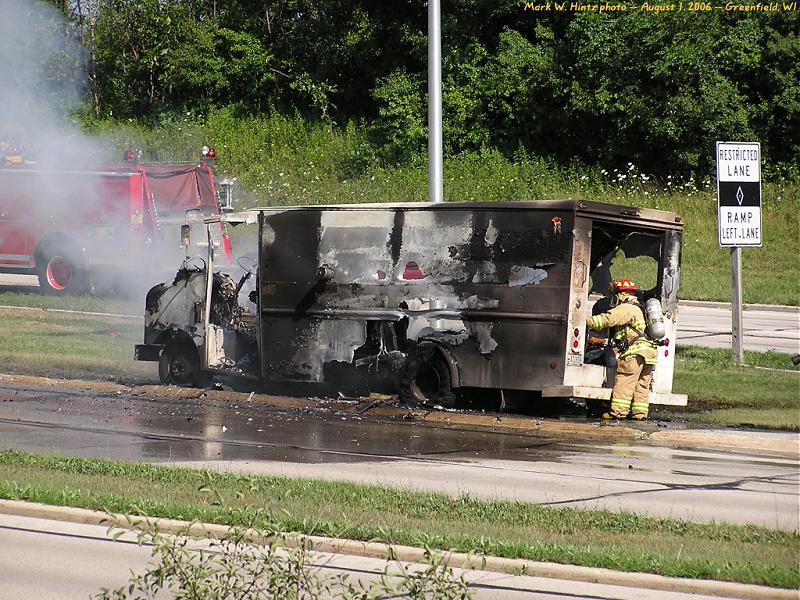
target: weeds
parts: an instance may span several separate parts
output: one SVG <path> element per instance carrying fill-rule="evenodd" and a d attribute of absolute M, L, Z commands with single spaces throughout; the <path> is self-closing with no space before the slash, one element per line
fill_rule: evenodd
<path fill-rule="evenodd" d="M 364 123 L 351 122 L 343 127 L 277 115 L 242 117 L 230 109 L 212 110 L 202 122 L 193 117 L 166 123 L 155 129 L 134 123 L 96 122 L 93 133 L 109 136 L 119 148 L 142 147 L 147 158 L 160 161 L 196 155 L 199 139 L 218 148 L 217 174 L 238 177 L 237 209 L 271 206 L 309 204 L 426 201 L 427 180 L 425 163 L 383 166 L 376 157 L 380 150 L 369 141 Z M 511 158 L 494 149 L 458 153 L 444 161 L 444 192 L 446 201 L 493 201 L 579 198 L 674 211 L 685 217 L 680 297 L 688 299 L 728 301 L 730 297 L 730 258 L 727 249 L 718 247 L 716 225 L 716 187 L 712 180 L 672 175 L 657 178 L 632 163 L 599 169 L 576 163 L 564 164 L 519 149 Z M 763 248 L 748 248 L 743 254 L 743 290 L 745 302 L 797 305 L 800 300 L 800 269 L 795 258 L 800 238 L 798 234 L 800 207 L 800 182 L 792 179 L 777 179 L 763 183 Z M 764 273 L 783 273 L 784 277 L 765 277 Z"/>
<path fill-rule="evenodd" d="M 327 574 L 323 555 L 314 553 L 312 543 L 306 538 L 301 538 L 300 543 L 290 547 L 285 534 L 241 525 L 230 528 L 228 534 L 220 539 L 198 539 L 191 535 L 194 522 L 175 534 L 162 532 L 156 523 L 142 524 L 128 517 L 128 524 L 137 531 L 137 541 L 140 546 L 152 547 L 151 561 L 145 572 L 132 574 L 128 584 L 114 589 L 105 589 L 95 597 L 99 600 L 153 599 L 166 590 L 173 597 L 184 600 L 315 600 L 319 598 L 335 598 L 343 600 L 375 600 L 382 598 L 455 600 L 471 598 L 467 583 L 463 575 L 457 579 L 441 553 L 426 548 L 422 565 L 410 565 L 388 560 L 382 574 L 376 577 L 362 577 L 354 581 L 346 574 Z M 116 540 L 129 530 L 112 527 L 110 531 Z"/>

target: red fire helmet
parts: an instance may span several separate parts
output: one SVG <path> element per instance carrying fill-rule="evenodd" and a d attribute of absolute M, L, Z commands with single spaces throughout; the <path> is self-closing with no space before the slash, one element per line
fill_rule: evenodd
<path fill-rule="evenodd" d="M 637 290 L 636 284 L 632 280 L 627 278 L 617 280 L 613 282 L 613 289 L 615 293 L 622 292 L 632 292 Z"/>

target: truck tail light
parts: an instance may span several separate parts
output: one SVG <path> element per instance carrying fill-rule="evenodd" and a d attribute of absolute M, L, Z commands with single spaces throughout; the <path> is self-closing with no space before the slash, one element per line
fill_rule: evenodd
<path fill-rule="evenodd" d="M 402 278 L 406 280 L 416 280 L 424 278 L 424 275 L 421 270 L 418 264 L 414 261 L 410 261 L 406 263 Z"/>

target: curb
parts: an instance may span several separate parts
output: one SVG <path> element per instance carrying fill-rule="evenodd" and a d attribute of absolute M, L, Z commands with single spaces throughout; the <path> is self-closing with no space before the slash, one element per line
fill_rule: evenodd
<path fill-rule="evenodd" d="M 682 431 L 656 431 L 648 435 L 647 441 L 655 445 L 679 448 L 704 448 L 722 450 L 744 450 L 766 454 L 776 454 L 785 455 L 795 458 L 800 458 L 800 434 L 789 432 L 752 432 L 730 431 L 696 430 L 684 430 Z"/>
<path fill-rule="evenodd" d="M 367 399 L 361 403 L 338 404 L 336 400 L 322 401 L 306 398 L 208 389 L 210 390 L 158 385 L 129 386 L 111 382 L 79 380 L 60 380 L 34 376 L 0 374 L 0 383 L 19 384 L 43 388 L 58 387 L 62 389 L 80 391 L 93 391 L 106 394 L 144 395 L 170 400 L 207 400 L 245 404 L 255 402 L 263 406 L 286 410 L 299 410 L 335 406 L 341 413 L 362 416 L 400 418 L 437 426 L 470 427 L 523 434 L 527 433 L 552 437 L 578 437 L 594 440 L 627 440 L 667 447 L 724 450 L 749 451 L 795 457 L 800 456 L 800 434 L 784 432 L 740 432 L 704 430 L 649 431 L 625 425 L 597 422 L 583 423 L 510 415 L 441 411 L 388 405 L 379 398 L 375 403 Z"/>
<path fill-rule="evenodd" d="M 514 575 L 522 575 L 630 587 L 642 587 L 653 590 L 757 600 L 764 599 L 797 599 L 797 591 L 786 589 L 711 580 L 684 579 L 644 573 L 619 572 L 608 569 L 487 556 L 483 557 L 459 553 L 444 553 L 444 561 L 449 567 Z M 114 526 L 125 529 L 158 526 L 159 531 L 175 534 L 188 533 L 197 537 L 223 538 L 230 530 L 229 526 L 164 519 L 128 516 L 84 509 L 8 500 L 0 500 L 0 512 L 4 514 L 93 525 Z M 290 547 L 309 546 L 313 551 L 415 563 L 423 560 L 425 549 L 413 547 L 317 536 L 289 535 L 284 543 Z M 269 542 L 254 532 L 253 541 L 257 543 Z"/>
<path fill-rule="evenodd" d="M 761 304 L 743 304 L 743 310 L 759 311 L 782 312 L 792 313 L 800 315 L 800 306 Z M 679 300 L 679 307 L 684 306 L 731 309 L 731 302 L 687 300 Z"/>

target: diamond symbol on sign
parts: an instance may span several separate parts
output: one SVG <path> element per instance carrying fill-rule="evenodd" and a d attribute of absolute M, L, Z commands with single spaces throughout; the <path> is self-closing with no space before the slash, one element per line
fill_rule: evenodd
<path fill-rule="evenodd" d="M 744 198 L 744 194 L 741 187 L 739 186 L 737 190 L 736 197 L 737 200 L 740 206 L 742 205 L 742 202 Z"/>

